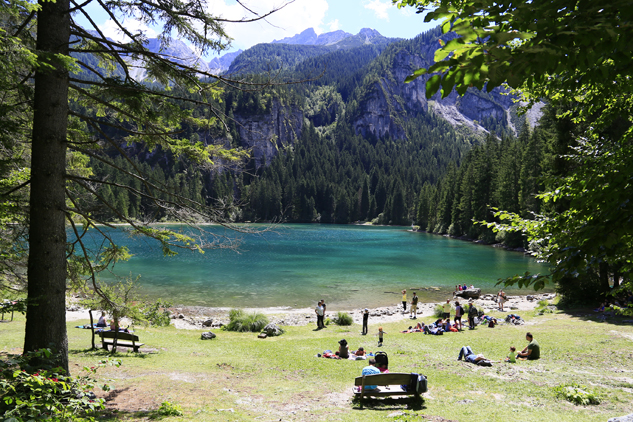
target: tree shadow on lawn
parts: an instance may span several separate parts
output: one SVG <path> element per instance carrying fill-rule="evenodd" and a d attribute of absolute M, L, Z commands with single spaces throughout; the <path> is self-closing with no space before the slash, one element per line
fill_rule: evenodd
<path fill-rule="evenodd" d="M 621 326 L 633 326 L 633 316 L 619 315 L 614 315 L 614 313 L 610 311 L 604 312 L 595 312 L 593 308 L 587 308 L 558 306 L 558 311 L 568 315 L 574 318 L 577 318 L 583 321 L 589 321 L 598 322 Z"/>
<path fill-rule="evenodd" d="M 406 406 L 405 409 L 410 410 L 417 411 L 426 409 L 424 398 L 409 397 L 391 398 L 393 397 L 381 398 L 364 398 L 362 402 L 363 408 L 360 407 L 360 398 L 354 397 L 352 400 L 354 410 L 371 410 L 384 411 L 403 410 L 403 406 Z"/>
<path fill-rule="evenodd" d="M 69 355 L 79 355 L 99 357 L 108 358 L 133 357 L 137 358 L 144 359 L 148 358 L 151 354 L 155 354 L 155 352 L 146 353 L 142 352 L 134 352 L 130 350 L 125 352 L 118 351 L 114 352 L 99 348 L 91 349 L 93 348 L 87 348 L 85 349 L 70 349 L 68 352 Z"/>
<path fill-rule="evenodd" d="M 159 420 L 170 416 L 160 412 L 160 409 L 142 410 L 125 410 L 116 408 L 117 404 L 114 403 L 119 395 L 128 391 L 132 387 L 125 387 L 127 388 L 118 389 L 111 391 L 103 398 L 106 400 L 106 409 L 103 410 L 97 413 L 99 420 L 108 421 L 133 420 L 140 420 L 144 419 Z"/>

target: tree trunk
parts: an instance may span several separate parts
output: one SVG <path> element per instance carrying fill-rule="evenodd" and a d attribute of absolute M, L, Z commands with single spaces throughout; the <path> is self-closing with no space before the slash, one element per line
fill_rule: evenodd
<path fill-rule="evenodd" d="M 26 320 L 24 351 L 31 351 L 52 346 L 60 354 L 59 365 L 68 372 L 68 348 L 65 313 L 65 293 L 67 272 L 66 261 L 65 195 L 66 144 L 68 109 L 68 71 L 52 54 L 67 55 L 70 32 L 69 0 L 58 0 L 54 3 L 40 0 L 41 9 L 38 13 L 37 46 L 40 61 L 53 66 L 54 70 L 39 68 L 35 75 L 34 110 L 32 141 L 29 250 L 28 269 L 28 302 Z"/>

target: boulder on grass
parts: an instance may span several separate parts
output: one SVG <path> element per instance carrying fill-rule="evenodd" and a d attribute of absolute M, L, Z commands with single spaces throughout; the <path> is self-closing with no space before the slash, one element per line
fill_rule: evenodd
<path fill-rule="evenodd" d="M 201 334 L 201 339 L 204 340 L 208 340 L 216 338 L 216 334 L 215 334 L 211 332 L 206 332 Z"/>
<path fill-rule="evenodd" d="M 480 297 L 481 293 L 481 289 L 479 288 L 471 288 L 464 290 L 456 292 L 455 291 L 455 296 L 457 297 L 477 299 Z"/>
<path fill-rule="evenodd" d="M 274 323 L 270 323 L 264 327 L 263 332 L 267 334 L 267 336 L 278 336 L 284 333 L 284 331 L 275 324 Z"/>

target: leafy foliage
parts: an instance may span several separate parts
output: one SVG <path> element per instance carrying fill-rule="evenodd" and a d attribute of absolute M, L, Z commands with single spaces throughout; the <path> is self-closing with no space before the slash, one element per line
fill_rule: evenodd
<path fill-rule="evenodd" d="M 633 247 L 633 224 L 630 198 L 632 186 L 633 92 L 631 40 L 633 29 L 629 24 L 633 11 L 626 0 L 618 0 L 604 4 L 565 0 L 550 2 L 510 1 L 395 0 L 399 7 L 414 6 L 421 12 L 431 7 L 426 20 L 441 19 L 443 32 L 454 31 L 459 37 L 451 40 L 436 52 L 434 65 L 414 72 L 408 80 L 436 71 L 427 81 L 427 96 L 441 88 L 442 96 L 448 95 L 454 86 L 461 95 L 471 86 L 490 90 L 505 82 L 521 91 L 522 97 L 531 103 L 546 97 L 557 112 L 557 147 L 551 177 L 537 199 L 547 204 L 542 213 L 528 218 L 514 210 L 504 208 L 494 214 L 497 222 L 488 221 L 487 226 L 498 231 L 523 233 L 538 258 L 550 264 L 551 275 L 533 277 L 528 274 L 507 279 L 505 283 L 540 288 L 549 280 L 557 283 L 565 294 L 575 294 L 578 299 L 584 296 L 577 291 L 585 290 L 584 300 L 611 292 L 611 280 L 615 288 L 630 288 L 633 265 L 630 252 Z"/>
<path fill-rule="evenodd" d="M 145 319 L 141 322 L 145 322 L 150 325 L 155 326 L 161 327 L 170 325 L 170 312 L 166 309 L 172 306 L 171 302 L 164 301 L 161 299 L 157 299 L 155 302 L 146 304 L 142 307 L 140 311 L 144 318 Z"/>
<path fill-rule="evenodd" d="M 181 406 L 177 404 L 171 403 L 169 401 L 165 401 L 161 403 L 161 404 L 158 410 L 158 414 L 165 416 L 183 416 L 183 412 Z"/>
<path fill-rule="evenodd" d="M 92 392 L 94 388 L 96 381 L 93 377 L 98 368 L 109 366 L 120 366 L 120 360 L 103 360 L 91 368 L 85 367 L 86 375 L 75 377 L 68 376 L 62 368 L 55 366 L 51 349 L 43 349 L 35 352 L 28 352 L 24 355 L 8 355 L 6 359 L 0 361 L 0 411 L 7 420 L 22 422 L 36 420 L 77 421 L 94 420 L 91 416 L 97 411 L 104 408 L 104 399 L 96 398 Z M 109 391 L 110 386 L 104 384 L 101 388 L 105 391 Z"/>
<path fill-rule="evenodd" d="M 562 398 L 576 405 L 581 405 L 583 406 L 600 404 L 601 400 L 599 396 L 592 392 L 588 391 L 586 387 L 575 383 L 568 383 L 570 384 L 565 384 L 554 387 L 553 390 L 557 398 Z"/>

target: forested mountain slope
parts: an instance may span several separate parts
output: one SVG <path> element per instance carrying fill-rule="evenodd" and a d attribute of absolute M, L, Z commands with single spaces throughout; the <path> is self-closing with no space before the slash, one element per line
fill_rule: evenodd
<path fill-rule="evenodd" d="M 207 202 L 222 199 L 230 204 L 229 216 L 236 220 L 272 220 L 345 223 L 360 220 L 373 220 L 386 224 L 411 224 L 419 217 L 418 197 L 424 186 L 434 186 L 452 165 L 459 165 L 473 145 L 480 145 L 490 131 L 507 137 L 515 134 L 511 118 L 512 99 L 498 91 L 486 94 L 472 89 L 463 98 L 452 95 L 445 99 L 425 99 L 424 77 L 405 85 L 404 80 L 413 70 L 430 64 L 439 39 L 450 37 L 436 28 L 411 40 L 390 40 L 371 30 L 363 30 L 359 35 L 342 37 L 335 45 L 260 44 L 242 53 L 232 62 L 230 72 L 251 74 L 252 81 L 263 80 L 270 71 L 277 72 L 278 80 L 307 81 L 299 84 L 279 85 L 252 92 L 227 88 L 222 99 L 226 125 L 204 130 L 183 125 L 183 136 L 190 140 L 229 145 L 250 149 L 251 156 L 244 173 L 232 168 L 199 171 L 178 157 L 161 157 L 160 152 L 148 153 L 133 151 L 139 162 L 148 163 L 150 172 L 173 186 L 174 191 Z M 132 217 L 142 218 L 152 211 L 152 206 L 124 197 L 128 192 L 121 192 L 121 204 Z M 205 113 L 202 107 L 194 113 Z"/>

